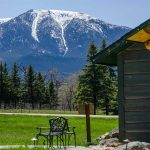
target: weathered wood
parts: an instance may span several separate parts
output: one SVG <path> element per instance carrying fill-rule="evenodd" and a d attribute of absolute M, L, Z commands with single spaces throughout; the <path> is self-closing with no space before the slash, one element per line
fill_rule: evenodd
<path fill-rule="evenodd" d="M 125 96 L 130 97 L 135 96 L 139 97 L 144 96 L 150 96 L 150 86 L 149 85 L 147 86 L 143 85 L 145 86 L 142 85 L 140 86 L 125 86 L 124 89 Z"/>
<path fill-rule="evenodd" d="M 148 130 L 144 129 L 138 130 L 132 129 L 134 130 L 126 130 L 126 133 L 144 133 L 142 132 L 146 133 L 144 132 L 150 132 L 149 128 Z"/>
<path fill-rule="evenodd" d="M 138 141 L 149 142 L 150 140 L 150 133 L 148 132 L 139 132 L 141 133 L 137 132 L 131 132 L 133 133 L 129 132 L 126 132 L 126 138 L 127 136 L 129 140 L 134 141 Z"/>
<path fill-rule="evenodd" d="M 131 121 L 140 121 L 141 122 L 150 121 L 150 111 L 147 111 L 143 112 L 126 112 L 125 115 L 125 120 L 130 122 Z"/>
<path fill-rule="evenodd" d="M 138 74 L 139 73 L 150 73 L 150 62 L 142 61 L 141 62 L 137 61 L 138 62 L 129 62 L 124 64 L 124 70 L 125 74 L 134 73 Z"/>
<path fill-rule="evenodd" d="M 123 52 L 118 55 L 118 72 L 119 92 L 118 96 L 119 102 L 119 125 L 120 139 L 122 140 L 127 138 L 127 139 L 131 140 L 150 141 L 150 51 L 146 50 L 144 46 L 144 44 L 137 43 L 132 46 L 129 47 Z"/>
<path fill-rule="evenodd" d="M 138 51 L 137 50 L 141 51 L 142 49 L 146 49 L 143 43 L 136 43 L 131 46 L 125 49 L 125 51 L 136 51 L 134 50 Z"/>
<path fill-rule="evenodd" d="M 149 130 L 150 132 L 150 123 L 139 123 L 131 124 L 133 123 L 129 124 L 131 123 L 126 123 L 126 130 L 140 130 L 138 131 L 143 130 Z"/>
<path fill-rule="evenodd" d="M 125 121 L 126 124 L 139 124 L 144 123 L 145 124 L 150 123 L 150 121 Z"/>
<path fill-rule="evenodd" d="M 129 61 L 142 60 L 149 60 L 150 56 L 150 52 L 147 50 L 143 49 L 142 51 L 142 49 L 139 51 L 140 50 L 136 51 L 127 51 L 129 52 L 126 51 L 124 56 L 125 62 L 131 60 Z"/>
<path fill-rule="evenodd" d="M 144 99 L 136 100 L 138 99 L 132 100 L 125 100 L 125 111 L 130 111 L 134 112 L 135 111 L 150 111 L 150 98 L 148 99 Z"/>
<path fill-rule="evenodd" d="M 148 99 L 150 98 L 150 96 L 125 96 L 125 100 L 135 100 Z"/>
<path fill-rule="evenodd" d="M 139 85 L 146 85 L 150 84 L 150 74 L 133 74 L 129 75 L 126 75 L 124 76 L 125 86 L 132 85 L 130 86 Z"/>
<path fill-rule="evenodd" d="M 118 59 L 117 64 L 118 62 L 118 75 L 119 73 L 118 80 L 119 83 L 118 88 L 118 97 L 119 113 L 119 138 L 121 142 L 122 140 L 126 139 L 125 134 L 125 117 L 124 102 L 124 67 L 123 56 L 123 52 L 119 54 L 117 58 Z"/>

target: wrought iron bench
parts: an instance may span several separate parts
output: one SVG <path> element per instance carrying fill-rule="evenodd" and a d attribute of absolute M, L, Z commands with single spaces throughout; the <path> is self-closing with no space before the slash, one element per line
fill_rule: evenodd
<path fill-rule="evenodd" d="M 71 135 L 75 136 L 74 137 L 75 146 L 76 148 L 76 136 L 75 127 L 73 126 L 68 126 L 64 133 L 65 135 L 65 143 L 66 141 L 66 136 L 69 136 L 67 137 L 68 139 L 68 146 L 69 146 Z M 65 144 L 66 146 L 66 143 Z"/>
<path fill-rule="evenodd" d="M 54 136 L 56 136 L 57 142 L 57 148 L 58 146 L 58 142 L 60 142 L 60 148 L 61 146 L 61 141 L 63 144 L 63 146 L 66 146 L 66 140 L 68 140 L 68 146 L 69 144 L 71 135 L 74 135 L 75 145 L 76 147 L 76 138 L 75 127 L 69 127 L 68 124 L 68 120 L 66 118 L 62 117 L 55 117 L 57 118 L 53 118 L 49 120 L 49 123 L 50 127 L 38 127 L 39 132 L 36 136 L 37 140 L 37 144 L 38 144 L 39 136 L 41 136 L 45 138 L 46 138 L 47 144 L 47 146 L 53 147 L 53 142 Z M 46 129 L 50 130 L 49 131 L 45 133 L 41 131 Z"/>

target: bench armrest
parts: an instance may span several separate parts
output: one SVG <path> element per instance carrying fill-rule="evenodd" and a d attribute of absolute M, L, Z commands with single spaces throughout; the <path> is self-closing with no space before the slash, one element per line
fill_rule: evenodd
<path fill-rule="evenodd" d="M 70 132 L 70 128 L 73 132 L 75 132 L 75 128 L 77 127 L 74 126 L 68 126 Z"/>
<path fill-rule="evenodd" d="M 50 129 L 50 127 L 37 127 L 37 128 L 39 131 L 40 134 L 42 131 L 42 129 Z"/>

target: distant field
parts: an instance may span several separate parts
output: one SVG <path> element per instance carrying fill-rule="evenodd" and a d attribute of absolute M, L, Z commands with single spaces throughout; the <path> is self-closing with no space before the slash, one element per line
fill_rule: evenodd
<path fill-rule="evenodd" d="M 33 113 L 48 114 L 78 114 L 78 111 L 70 111 L 56 110 L 38 110 L 24 109 L 0 109 L 0 113 Z M 98 111 L 97 114 L 100 115 L 104 113 L 102 111 Z"/>
<path fill-rule="evenodd" d="M 48 126 L 48 120 L 52 117 L 34 116 L 28 116 L 10 115 L 12 116 L 6 115 L 0 115 L 0 145 L 32 145 L 33 143 L 31 140 L 31 138 L 35 137 L 37 131 L 36 127 L 41 126 Z M 118 120 L 116 119 L 109 119 L 95 118 L 91 118 L 91 129 L 92 141 L 95 142 L 95 139 L 102 134 L 109 131 L 118 126 Z M 72 126 L 76 126 L 77 141 L 77 145 L 86 145 L 86 135 L 85 122 L 85 118 L 73 117 L 67 117 L 69 121 L 69 125 Z M 72 145 L 74 145 L 74 141 L 72 139 L 71 144 Z M 43 141 L 41 138 L 41 145 Z"/>
<path fill-rule="evenodd" d="M 4 112 L 5 113 L 33 113 L 48 114 L 78 114 L 78 112 L 76 111 L 68 111 L 54 110 L 38 110 L 24 109 L 0 109 L 0 113 Z"/>

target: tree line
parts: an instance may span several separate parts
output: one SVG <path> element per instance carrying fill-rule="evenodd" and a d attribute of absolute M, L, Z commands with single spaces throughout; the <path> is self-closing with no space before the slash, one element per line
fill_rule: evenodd
<path fill-rule="evenodd" d="M 49 71 L 44 73 L 36 72 L 32 66 L 30 65 L 22 67 L 14 63 L 12 70 L 8 71 L 7 64 L 0 61 L 0 108 L 4 108 L 4 109 L 8 108 L 37 109 L 53 109 L 70 110 L 70 111 L 74 110 L 78 110 L 79 104 L 88 103 L 94 103 L 94 113 L 95 115 L 98 109 L 102 111 L 107 115 L 110 113 L 117 114 L 118 107 L 117 102 L 117 77 L 115 71 L 111 67 L 100 64 L 96 64 L 95 59 L 95 55 L 100 51 L 105 49 L 106 45 L 105 39 L 104 41 L 103 39 L 101 48 L 98 48 L 97 45 L 92 42 L 89 47 L 87 55 L 87 62 L 80 73 L 65 77 L 61 76 L 56 70 Z"/>
<path fill-rule="evenodd" d="M 10 108 L 30 108 L 35 109 L 35 105 L 37 109 L 41 109 L 43 104 L 44 105 L 48 105 L 46 106 L 50 108 L 48 109 L 56 109 L 58 105 L 58 94 L 56 89 L 57 85 L 51 73 L 51 78 L 46 80 L 46 77 L 43 76 L 41 72 L 35 72 L 32 66 L 30 65 L 29 65 L 25 67 L 19 67 L 15 62 L 14 64 L 11 71 L 8 71 L 7 64 L 2 62 L 0 64 L 0 108 L 5 108 L 3 109 Z"/>

